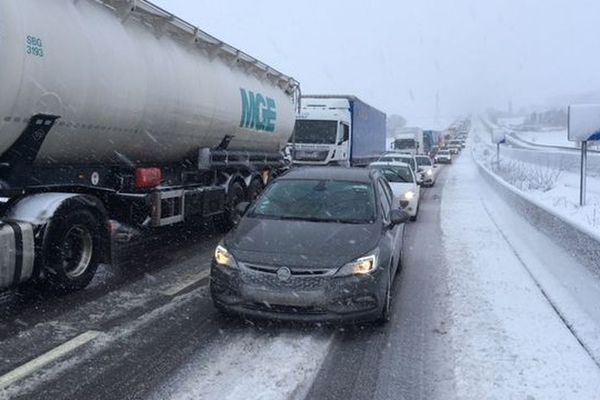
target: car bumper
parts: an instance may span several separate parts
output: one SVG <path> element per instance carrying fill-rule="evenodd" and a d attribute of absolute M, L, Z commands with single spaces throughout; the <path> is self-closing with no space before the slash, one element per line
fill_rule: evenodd
<path fill-rule="evenodd" d="M 376 319 L 381 313 L 385 288 L 381 269 L 372 275 L 344 277 L 326 276 L 318 277 L 292 276 L 288 282 L 280 282 L 276 274 L 254 271 L 241 267 L 234 269 L 212 265 L 211 270 L 211 296 L 216 306 L 232 313 L 263 318 L 293 321 L 318 322 L 339 321 L 352 322 Z"/>

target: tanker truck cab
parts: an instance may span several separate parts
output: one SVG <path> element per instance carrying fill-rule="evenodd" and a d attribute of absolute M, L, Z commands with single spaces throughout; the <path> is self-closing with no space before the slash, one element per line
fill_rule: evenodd
<path fill-rule="evenodd" d="M 316 99 L 304 98 L 302 102 L 301 112 L 297 117 L 293 136 L 292 155 L 294 163 L 301 165 L 326 165 L 349 166 L 350 162 L 352 119 L 349 100 L 343 99 Z"/>

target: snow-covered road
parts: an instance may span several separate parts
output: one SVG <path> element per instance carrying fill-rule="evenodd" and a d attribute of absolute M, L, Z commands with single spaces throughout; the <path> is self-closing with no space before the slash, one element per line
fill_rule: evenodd
<path fill-rule="evenodd" d="M 436 187 L 424 190 L 420 220 L 408 226 L 402 273 L 396 278 L 392 320 L 387 325 L 346 327 L 238 320 L 219 316 L 208 297 L 206 274 L 216 236 L 200 237 L 171 250 L 148 266 L 137 265 L 138 274 L 130 281 L 110 276 L 108 284 L 101 282 L 73 298 L 40 298 L 4 315 L 0 328 L 0 350 L 3 354 L 0 381 L 18 378 L 0 392 L 0 398 L 107 399 L 346 399 L 594 399 L 600 391 L 599 353 L 600 280 L 506 205 L 480 175 L 469 153 L 465 151 L 452 166 L 442 167 Z M 157 268 L 145 275 L 144 268 Z"/>
<path fill-rule="evenodd" d="M 442 223 L 448 270 L 452 323 L 449 332 L 455 359 L 456 399 L 480 399 L 484 398 L 589 399 L 596 398 L 600 392 L 600 370 L 594 360 L 567 326 L 565 321 L 571 321 L 587 332 L 590 346 L 598 346 L 598 313 L 595 305 L 600 304 L 600 291 L 597 283 L 587 271 L 544 238 L 523 243 L 522 236 L 536 230 L 526 224 L 499 200 L 481 178 L 473 161 L 468 155 L 462 157 L 455 166 L 444 190 L 442 206 Z M 563 319 L 556 310 L 557 304 L 567 315 Z M 547 265 L 548 255 L 557 257 Z M 571 275 L 568 281 L 561 280 L 567 274 Z"/>

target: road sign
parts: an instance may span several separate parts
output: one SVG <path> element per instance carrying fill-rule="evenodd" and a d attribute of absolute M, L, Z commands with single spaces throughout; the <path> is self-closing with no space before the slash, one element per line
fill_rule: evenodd
<path fill-rule="evenodd" d="M 569 105 L 568 130 L 568 140 L 579 142 L 600 140 L 600 104 L 582 104 L 578 105 Z"/>
<path fill-rule="evenodd" d="M 500 144 L 505 142 L 505 139 L 506 135 L 504 129 L 499 129 L 497 128 L 492 130 L 492 142 L 495 144 Z"/>
<path fill-rule="evenodd" d="M 581 142 L 581 157 L 580 180 L 580 206 L 584 206 L 586 202 L 587 155 L 587 142 L 600 140 L 600 104 L 580 104 L 578 105 L 570 105 L 568 115 L 568 140 L 571 141 Z"/>

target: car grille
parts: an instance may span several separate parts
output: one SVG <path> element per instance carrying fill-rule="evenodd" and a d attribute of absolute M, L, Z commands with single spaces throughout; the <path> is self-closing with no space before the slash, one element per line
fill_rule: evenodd
<path fill-rule="evenodd" d="M 292 276 L 286 281 L 281 281 L 277 275 L 277 272 L 281 267 L 268 266 L 242 263 L 241 265 L 244 269 L 242 275 L 242 279 L 245 283 L 270 289 L 291 289 L 301 291 L 309 291 L 313 290 L 324 289 L 331 280 L 331 276 L 336 272 L 336 269 L 323 269 L 289 268 Z"/>

